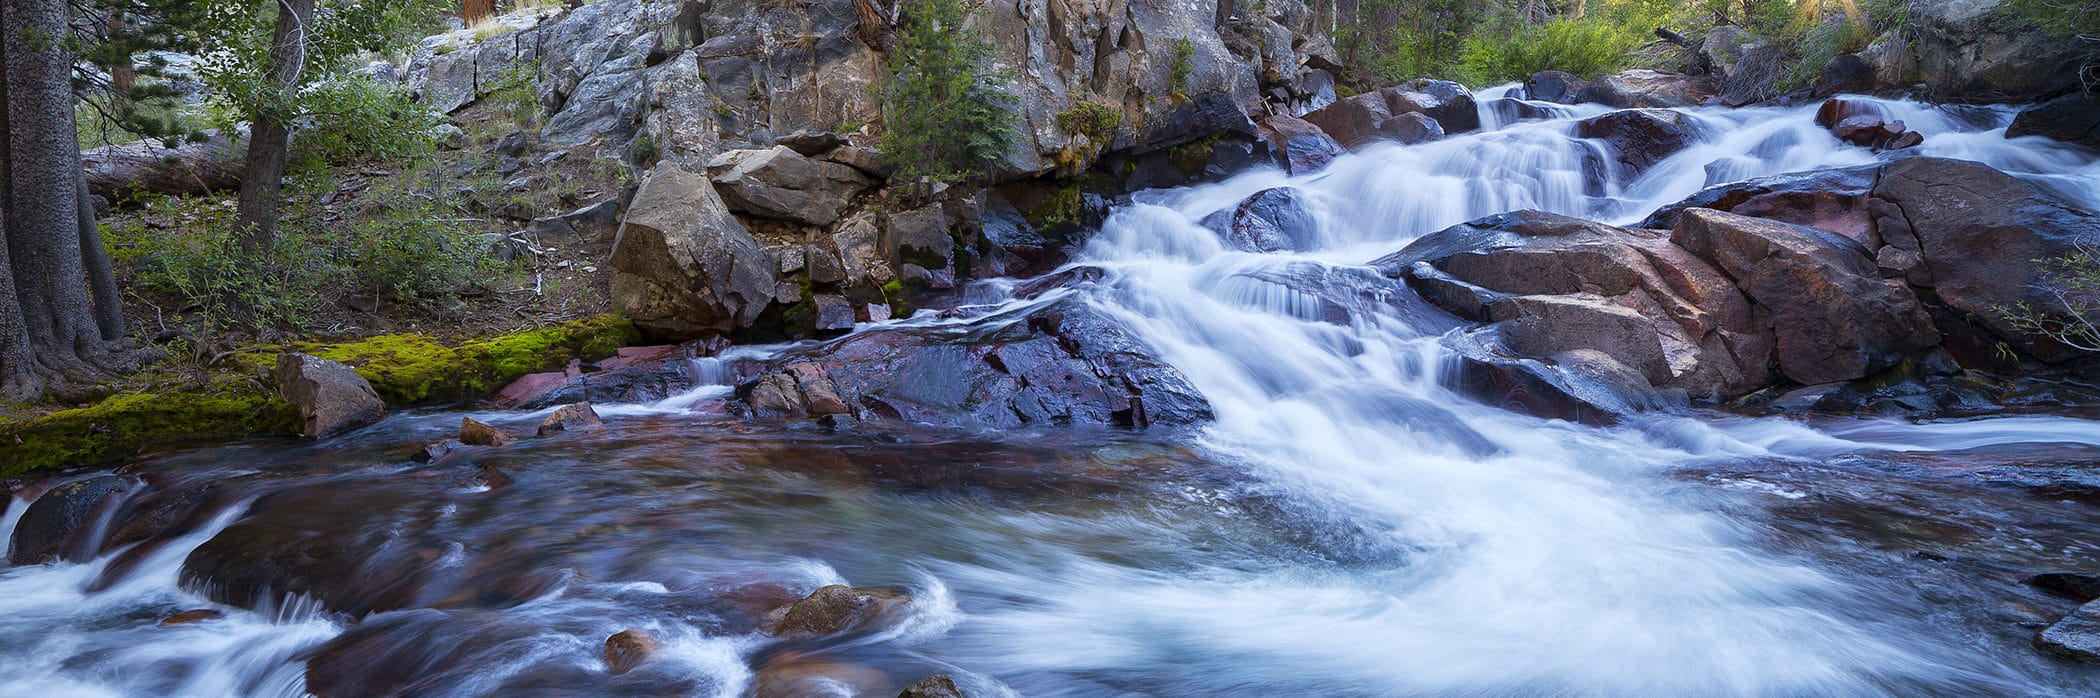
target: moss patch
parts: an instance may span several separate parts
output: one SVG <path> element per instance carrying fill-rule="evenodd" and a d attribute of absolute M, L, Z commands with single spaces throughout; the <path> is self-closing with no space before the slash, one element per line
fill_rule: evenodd
<path fill-rule="evenodd" d="M 250 378 L 258 367 L 274 367 L 275 353 L 260 351 L 236 357 L 204 382 L 118 394 L 88 406 L 0 424 L 0 476 L 109 462 L 132 454 L 144 446 L 255 436 L 295 435 L 301 425 L 296 409 Z M 448 346 L 428 336 L 413 334 L 389 335 L 335 345 L 303 344 L 298 350 L 355 366 L 390 407 L 477 399 L 528 373 L 560 369 L 570 360 L 603 357 L 640 339 L 636 329 L 624 317 L 604 315 L 531 331 Z"/>
<path fill-rule="evenodd" d="M 330 345 L 300 345 L 299 350 L 353 366 L 372 383 L 377 394 L 390 406 L 405 406 L 479 399 L 525 374 L 562 369 L 570 360 L 603 357 L 640 340 L 638 332 L 627 319 L 614 315 L 601 315 L 553 327 L 449 346 L 429 336 L 417 334 L 386 335 L 350 343 Z"/>
<path fill-rule="evenodd" d="M 0 476 L 104 462 L 128 456 L 144 445 L 231 438 L 254 435 L 296 435 L 301 424 L 296 409 L 247 380 L 225 375 L 202 386 L 115 395 L 88 407 L 60 411 L 15 424 L 0 424 L 0 451 L 7 453 L 0 461 Z"/>

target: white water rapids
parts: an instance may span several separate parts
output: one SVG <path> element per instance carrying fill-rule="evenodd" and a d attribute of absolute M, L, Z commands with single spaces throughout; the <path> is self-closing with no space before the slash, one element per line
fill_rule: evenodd
<path fill-rule="evenodd" d="M 1529 207 L 1627 225 L 1714 182 L 1875 162 L 1880 155 L 1842 144 L 1811 122 L 1814 108 L 1686 109 L 1711 136 L 1629 182 L 1609 181 L 1602 196 L 1585 195 L 1584 153 L 1598 144 L 1573 138 L 1574 121 L 1605 109 L 1555 106 L 1569 117 L 1507 123 L 1484 107 L 1486 129 L 1420 145 L 1370 148 L 1307 176 L 1260 169 L 1216 184 L 1139 193 L 1095 234 L 1076 261 L 1107 270 L 1091 301 L 1128 324 L 1197 386 L 1217 411 L 1199 446 L 1214 460 L 1246 468 L 1252 494 L 1284 501 L 1332 533 L 1317 555 L 1278 556 L 1199 529 L 1255 512 L 1191 487 L 1187 496 L 1217 518 L 1153 517 L 1141 510 L 1091 517 L 953 505 L 923 527 L 875 527 L 886 564 L 954 599 L 956 614 L 911 649 L 975 681 L 1031 695 L 1235 695 L 1292 691 L 1316 695 L 2020 695 L 2077 693 L 2078 687 L 2011 653 L 1980 650 L 1972 637 L 1938 628 L 1902 589 L 1804 557 L 1769 551 L 1752 524 L 1726 512 L 1743 494 L 1664 476 L 1705 461 L 1762 458 L 1820 461 L 1859 451 L 1947 451 L 2042 441 L 2100 446 L 2100 423 L 2067 417 L 2012 417 L 1924 425 L 1884 419 L 1816 429 L 1799 422 L 1702 414 L 1637 416 L 1609 429 L 1537 419 L 1479 405 L 1440 385 L 1447 358 L 1436 334 L 1373 307 L 1341 325 L 1321 320 L 1304 293 L 1248 274 L 1363 265 L 1427 233 L 1489 214 Z M 290 652 L 339 632 L 325 621 L 230 611 L 229 620 L 191 630 L 153 629 L 141 610 L 203 605 L 173 585 L 179 559 L 229 518 L 160 553 L 124 584 L 96 594 L 78 591 L 102 562 L 0 570 L 0 696 L 141 692 L 118 675 L 124 664 L 185 657 L 188 675 L 179 694 L 296 694 L 299 665 Z M 2093 153 L 2039 139 L 2004 139 L 2008 110 L 1971 110 L 1958 117 L 1915 102 L 1880 102 L 1926 139 L 1913 154 L 1979 160 L 2100 208 L 2100 161 Z M 1305 191 L 1319 219 L 1319 248 L 1295 255 L 1234 252 L 1196 221 L 1276 185 Z M 1098 539 L 1135 551 L 1201 549 L 1203 554 L 1144 564 L 1087 546 Z M 696 665 L 720 674 L 725 694 L 746 690 L 749 678 L 719 661 L 742 646 L 730 642 Z M 659 419 L 717 387 L 674 402 L 607 413 Z M 1507 93 L 1500 87 L 1479 95 L 1484 105 Z M 843 571 L 867 565 L 825 559 Z"/>

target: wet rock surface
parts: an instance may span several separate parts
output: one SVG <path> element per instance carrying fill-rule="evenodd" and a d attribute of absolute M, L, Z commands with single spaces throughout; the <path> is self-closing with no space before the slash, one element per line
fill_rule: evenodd
<path fill-rule="evenodd" d="M 95 555 L 94 541 L 86 540 L 98 518 L 110 514 L 122 496 L 138 484 L 133 479 L 114 475 L 100 475 L 61 485 L 45 492 L 31 503 L 18 522 L 8 543 L 8 563 L 16 565 L 31 565 L 62 561 L 83 561 Z"/>
<path fill-rule="evenodd" d="M 1629 179 L 1638 176 L 1663 159 L 1683 150 L 1696 140 L 1699 134 L 1699 126 L 1687 115 L 1681 112 L 1657 109 L 1630 109 L 1612 112 L 1578 122 L 1576 132 L 1580 137 L 1600 140 L 1607 145 L 1625 177 Z"/>
<path fill-rule="evenodd" d="M 1217 232 L 1234 248 L 1253 252 L 1300 251 L 1314 249 L 1318 244 L 1318 226 L 1305 193 L 1287 186 L 1257 192 L 1228 211 L 1221 211 L 1203 220 L 1204 225 Z"/>
<path fill-rule="evenodd" d="M 1056 301 L 1009 316 L 964 326 L 894 327 L 864 332 L 772 360 L 736 387 L 737 408 L 757 417 L 916 423 L 985 427 L 1112 426 L 1136 428 L 1191 425 L 1211 418 L 1208 404 L 1179 371 L 1167 365 L 1112 319 L 1076 298 Z"/>

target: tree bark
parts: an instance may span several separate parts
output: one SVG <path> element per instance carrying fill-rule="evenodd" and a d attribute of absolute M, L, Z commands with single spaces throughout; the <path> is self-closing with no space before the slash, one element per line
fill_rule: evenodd
<path fill-rule="evenodd" d="M 11 0 L 4 30 L 8 91 L 8 243 L 15 290 L 29 338 L 39 364 L 81 380 L 99 373 L 107 363 L 100 331 L 93 325 L 79 245 L 79 164 L 70 80 L 74 61 L 59 41 L 68 31 L 69 6 L 65 0 Z"/>
<path fill-rule="evenodd" d="M 76 175 L 78 179 L 76 190 L 79 249 L 91 294 L 93 316 L 101 339 L 105 342 L 115 342 L 123 339 L 128 333 L 123 313 L 120 293 L 117 289 L 110 263 L 100 235 L 93 203 L 86 187 L 84 175 Z"/>
<path fill-rule="evenodd" d="M 251 119 L 249 142 L 241 175 L 241 188 L 237 197 L 237 227 L 241 246 L 250 253 L 267 250 L 275 235 L 282 181 L 288 164 L 288 120 L 294 116 L 287 108 L 299 87 L 315 0 L 278 0 L 278 11 L 265 78 L 269 87 Z"/>
<path fill-rule="evenodd" d="M 35 361 L 15 286 L 9 252 L 10 237 L 6 221 L 12 217 L 12 206 L 8 199 L 9 186 L 8 167 L 0 166 L 0 398 L 15 400 L 33 400 L 44 390 L 42 372 Z M 10 139 L 9 119 L 5 108 L 0 108 L 0 163 L 12 162 L 8 143 Z M 12 9 L 8 3 L 0 2 L 0 32 L 13 25 L 8 18 Z M 6 47 L 0 42 L 0 77 L 11 75 Z M 0 78 L 0 104 L 6 104 L 8 92 L 6 81 Z"/>

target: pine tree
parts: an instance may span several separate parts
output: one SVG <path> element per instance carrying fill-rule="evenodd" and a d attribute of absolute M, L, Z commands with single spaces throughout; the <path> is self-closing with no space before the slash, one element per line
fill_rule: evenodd
<path fill-rule="evenodd" d="M 897 180 L 932 183 L 953 183 L 984 177 L 1020 140 L 1009 109 L 1014 99 L 1001 89 L 1009 77 L 989 67 L 993 46 L 969 26 L 971 13 L 962 0 L 905 0 L 899 39 L 888 57 L 891 76 L 882 86 L 884 133 L 880 142 L 884 161 L 898 169 Z"/>

